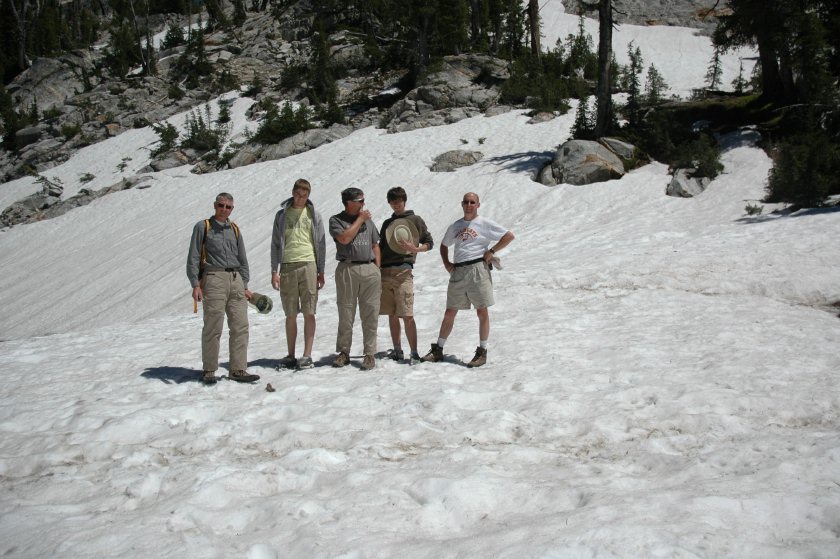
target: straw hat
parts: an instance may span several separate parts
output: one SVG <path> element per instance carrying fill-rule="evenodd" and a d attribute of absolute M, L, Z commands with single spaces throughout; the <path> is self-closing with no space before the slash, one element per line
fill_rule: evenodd
<path fill-rule="evenodd" d="M 271 298 L 266 295 L 261 294 L 257 293 L 253 293 L 250 301 L 253 306 L 257 309 L 260 314 L 268 314 L 272 310 L 273 306 L 273 302 Z"/>
<path fill-rule="evenodd" d="M 386 230 L 386 241 L 391 250 L 399 254 L 410 254 L 403 247 L 399 245 L 399 241 L 407 240 L 416 246 L 419 240 L 419 233 L 414 223 L 405 218 L 397 218 L 390 223 Z"/>

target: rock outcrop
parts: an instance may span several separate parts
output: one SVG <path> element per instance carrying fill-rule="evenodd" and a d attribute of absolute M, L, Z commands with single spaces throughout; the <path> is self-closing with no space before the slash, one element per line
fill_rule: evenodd
<path fill-rule="evenodd" d="M 548 185 L 566 184 L 581 185 L 621 178 L 625 173 L 624 165 L 621 159 L 612 151 L 599 142 L 584 140 L 569 140 L 559 148 L 550 164 L 545 167 L 538 177 L 539 182 Z"/>

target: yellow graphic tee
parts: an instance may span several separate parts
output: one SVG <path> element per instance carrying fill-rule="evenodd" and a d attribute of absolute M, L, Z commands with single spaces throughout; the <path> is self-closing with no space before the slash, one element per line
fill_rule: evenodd
<path fill-rule="evenodd" d="M 310 208 L 308 207 L 297 209 L 290 207 L 285 210 L 285 243 L 283 255 L 283 263 L 306 262 L 315 261 L 314 241 L 312 235 L 313 223 Z"/>

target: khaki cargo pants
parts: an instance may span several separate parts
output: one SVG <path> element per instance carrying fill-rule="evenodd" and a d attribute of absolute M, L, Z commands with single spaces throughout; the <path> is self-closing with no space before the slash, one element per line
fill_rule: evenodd
<path fill-rule="evenodd" d="M 377 345 L 377 333 L 381 288 L 381 277 L 379 268 L 373 263 L 365 264 L 355 264 L 341 261 L 336 267 L 335 278 L 339 321 L 336 345 L 336 351 L 350 353 L 352 345 L 353 327 L 357 306 L 361 316 L 364 350 L 364 355 L 375 355 Z"/>
<path fill-rule="evenodd" d="M 241 276 L 238 272 L 217 271 L 207 271 L 202 279 L 204 324 L 202 332 L 202 352 L 203 370 L 208 371 L 218 370 L 220 341 L 226 314 L 228 320 L 229 336 L 229 371 L 247 370 L 247 349 L 249 338 L 249 329 L 247 313 L 247 300 L 244 294 L 244 286 Z"/>

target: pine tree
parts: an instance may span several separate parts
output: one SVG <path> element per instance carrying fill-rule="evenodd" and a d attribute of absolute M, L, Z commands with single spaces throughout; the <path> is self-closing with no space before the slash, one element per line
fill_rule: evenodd
<path fill-rule="evenodd" d="M 721 84 L 722 73 L 723 71 L 721 63 L 721 47 L 715 45 L 714 52 L 708 67 L 705 77 L 707 88 L 709 90 L 715 90 L 719 88 Z"/>
<path fill-rule="evenodd" d="M 571 132 L 574 139 L 584 139 L 589 140 L 594 139 L 594 124 L 590 115 L 588 98 L 582 96 L 579 100 L 574 123 Z"/>
<path fill-rule="evenodd" d="M 663 100 L 663 95 L 669 89 L 664 79 L 652 63 L 648 70 L 645 87 L 645 101 L 647 105 L 652 106 L 660 104 Z"/>
<path fill-rule="evenodd" d="M 635 126 L 639 124 L 641 107 L 642 106 L 640 77 L 643 67 L 643 61 L 640 48 L 631 42 L 628 46 L 628 56 L 630 60 L 630 65 L 627 76 L 628 80 L 628 100 L 624 110 L 629 126 Z"/>
<path fill-rule="evenodd" d="M 732 85 L 734 91 L 738 94 L 743 94 L 747 87 L 748 83 L 744 77 L 744 69 L 743 60 L 739 60 L 739 72 L 737 77 L 733 80 Z"/>

